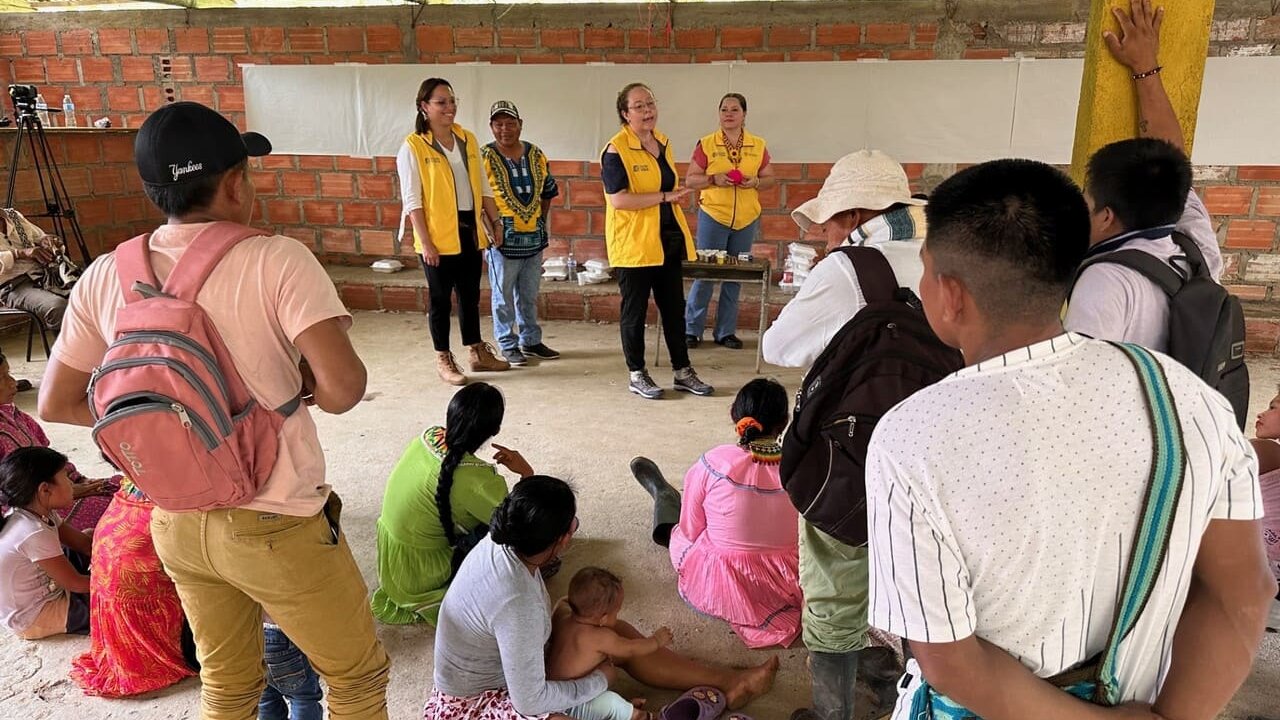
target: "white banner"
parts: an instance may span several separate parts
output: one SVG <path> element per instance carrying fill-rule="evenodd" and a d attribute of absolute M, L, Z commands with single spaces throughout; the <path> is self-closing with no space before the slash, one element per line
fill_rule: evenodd
<path fill-rule="evenodd" d="M 628 82 L 641 81 L 653 88 L 660 104 L 659 128 L 673 138 L 677 159 L 686 160 L 695 140 L 717 128 L 717 102 L 725 92 L 740 92 L 748 98 L 748 128 L 769 140 L 772 157 L 781 162 L 829 162 L 856 148 L 879 147 L 904 163 L 970 163 L 1017 155 L 1063 165 L 1070 160 L 1083 60 L 1014 59 L 943 61 L 617 65 L 366 65 L 244 66 L 247 126 L 270 137 L 276 152 L 283 154 L 393 156 L 413 126 L 415 92 L 424 78 L 447 77 L 460 99 L 458 121 L 486 142 L 491 139 L 485 115 L 492 102 L 503 98 L 517 103 L 525 122 L 524 137 L 542 147 L 552 159 L 594 161 L 617 128 L 615 93 Z M 1208 165 L 1280 165 L 1280 144 L 1274 141 L 1274 124 L 1280 116 L 1280 57 L 1237 57 L 1208 59 L 1192 161 Z"/>

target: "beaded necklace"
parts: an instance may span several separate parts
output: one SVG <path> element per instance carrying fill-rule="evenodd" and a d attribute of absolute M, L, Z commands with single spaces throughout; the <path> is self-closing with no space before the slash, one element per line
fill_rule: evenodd
<path fill-rule="evenodd" d="M 729 159 L 736 168 L 740 164 L 743 144 L 745 137 L 745 131 L 740 129 L 738 138 L 736 143 L 731 143 L 726 132 L 722 129 L 722 135 Z"/>
<path fill-rule="evenodd" d="M 747 444 L 747 449 L 750 453 L 753 462 L 771 465 L 779 464 L 781 459 L 782 452 L 782 448 L 775 438 L 770 440 L 762 440 L 752 441 Z"/>

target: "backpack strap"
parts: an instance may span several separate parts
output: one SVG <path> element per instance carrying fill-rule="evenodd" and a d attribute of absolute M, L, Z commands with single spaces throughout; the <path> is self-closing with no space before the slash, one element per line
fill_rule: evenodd
<path fill-rule="evenodd" d="M 1211 278 L 1202 250 L 1191 238 L 1184 233 L 1176 230 L 1171 234 L 1171 238 L 1184 254 L 1191 269 L 1192 277 L 1200 277 Z"/>
<path fill-rule="evenodd" d="M 1108 263 L 1120 265 L 1136 271 L 1152 282 L 1168 296 L 1172 297 L 1181 289 L 1187 278 L 1172 267 L 1158 258 L 1144 251 L 1135 249 L 1123 249 L 1101 255 L 1084 263 L 1076 274 L 1077 281 L 1087 268 L 1097 264 Z"/>
<path fill-rule="evenodd" d="M 127 304 L 160 294 L 160 286 L 150 260 L 149 240 L 150 234 L 142 234 L 120 244 L 114 252 L 117 274 L 123 296 Z"/>
<path fill-rule="evenodd" d="M 228 251 L 244 239 L 265 235 L 263 231 L 228 221 L 214 222 L 198 234 L 183 253 L 164 283 L 163 290 L 165 294 L 194 303 L 198 294 L 211 273 Z"/>
<path fill-rule="evenodd" d="M 895 300 L 899 286 L 894 272 L 885 255 L 877 249 L 863 246 L 841 246 L 837 250 L 847 256 L 854 269 L 863 297 L 868 304 L 875 302 L 891 302 Z"/>
<path fill-rule="evenodd" d="M 1124 343 L 1110 343 L 1125 354 L 1136 370 L 1142 387 L 1146 407 L 1154 432 L 1154 447 L 1152 468 L 1137 529 L 1122 586 L 1122 592 L 1105 649 L 1100 659 L 1094 700 L 1109 706 L 1117 704 L 1120 697 L 1116 668 L 1119 645 L 1131 632 L 1146 605 L 1165 559 L 1171 529 L 1184 480 L 1187 459 L 1177 409 L 1163 369 L 1149 351 L 1136 345 Z"/>

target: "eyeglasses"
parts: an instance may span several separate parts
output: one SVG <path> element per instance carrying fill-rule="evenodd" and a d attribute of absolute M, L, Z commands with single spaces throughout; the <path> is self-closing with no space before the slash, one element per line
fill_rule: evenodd
<path fill-rule="evenodd" d="M 657 105 L 655 101 L 649 101 L 647 102 L 628 105 L 628 109 L 633 111 L 644 110 L 651 110 L 656 109 Z"/>
<path fill-rule="evenodd" d="M 448 98 L 440 100 L 432 100 L 427 103 L 439 107 L 446 107 L 451 106 L 456 107 L 458 104 L 458 98 L 454 97 L 455 98 Z"/>

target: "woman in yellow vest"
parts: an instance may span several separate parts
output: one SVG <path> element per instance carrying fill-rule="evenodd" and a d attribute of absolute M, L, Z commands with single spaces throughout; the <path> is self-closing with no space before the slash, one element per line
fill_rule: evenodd
<path fill-rule="evenodd" d="M 733 257 L 749 252 L 759 233 L 761 209 L 758 189 L 770 187 L 776 182 L 765 140 L 745 130 L 747 103 L 745 97 L 737 93 L 728 93 L 719 103 L 720 130 L 702 138 L 695 146 L 687 179 L 687 186 L 701 191 L 696 236 L 697 249 L 723 250 Z M 713 337 L 715 343 L 731 349 L 740 349 L 744 346 L 736 334 L 740 285 L 735 282 L 723 282 L 721 288 Z M 710 298 L 714 289 L 713 281 L 694 280 L 685 310 L 686 345 L 693 349 L 700 344 L 706 322 Z"/>
<path fill-rule="evenodd" d="M 617 94 L 616 107 L 622 127 L 601 153 L 601 174 L 606 196 L 606 245 L 610 264 L 616 271 L 621 295 L 620 326 L 623 351 L 630 374 L 629 391 L 648 399 L 659 399 L 665 391 L 654 383 L 646 370 L 644 334 L 648 303 L 651 293 L 658 309 L 672 366 L 675 372 L 674 388 L 698 395 L 712 395 L 714 388 L 700 380 L 691 366 L 683 336 L 684 300 L 682 262 L 694 259 L 694 245 L 680 203 L 692 190 L 680 187 L 674 159 L 667 136 L 657 130 L 658 107 L 651 90 L 641 83 L 630 83 Z"/>
<path fill-rule="evenodd" d="M 482 266 L 481 251 L 488 246 L 497 211 L 480 157 L 480 144 L 472 133 L 454 122 L 458 102 L 447 79 L 429 78 L 421 84 L 416 99 L 415 133 L 409 135 L 396 157 L 402 197 L 402 212 L 412 223 L 416 252 L 421 258 L 428 283 L 430 332 L 437 355 L 436 367 L 441 380 L 450 385 L 464 385 L 467 381 L 449 348 L 451 294 L 457 294 L 459 323 L 463 344 L 467 346 L 471 371 L 502 371 L 510 368 L 509 363 L 495 357 L 492 347 L 481 340 L 479 305 Z"/>

